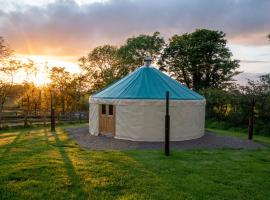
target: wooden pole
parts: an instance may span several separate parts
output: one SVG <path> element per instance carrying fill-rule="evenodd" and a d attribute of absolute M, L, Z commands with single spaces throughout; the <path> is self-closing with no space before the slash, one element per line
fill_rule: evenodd
<path fill-rule="evenodd" d="M 252 100 L 251 109 L 251 116 L 249 117 L 249 121 L 248 134 L 249 132 L 248 136 L 248 139 L 251 140 L 253 139 L 254 125 L 254 114 L 255 100 L 253 96 Z"/>
<path fill-rule="evenodd" d="M 50 91 L 51 95 L 51 131 L 55 131 L 55 110 L 53 104 L 53 98 L 52 91 Z"/>
<path fill-rule="evenodd" d="M 170 155 L 170 122 L 169 107 L 169 93 L 167 90 L 166 95 L 166 108 L 165 123 L 165 155 L 168 156 Z"/>

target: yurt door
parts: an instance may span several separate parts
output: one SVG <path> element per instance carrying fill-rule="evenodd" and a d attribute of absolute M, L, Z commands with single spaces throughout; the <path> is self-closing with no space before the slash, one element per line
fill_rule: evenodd
<path fill-rule="evenodd" d="M 100 133 L 103 134 L 115 135 L 115 106 L 113 105 L 109 105 L 104 104 L 100 105 Z"/>

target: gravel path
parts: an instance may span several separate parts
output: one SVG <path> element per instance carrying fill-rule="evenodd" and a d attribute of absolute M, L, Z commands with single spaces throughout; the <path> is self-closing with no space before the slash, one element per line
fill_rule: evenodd
<path fill-rule="evenodd" d="M 104 136 L 94 136 L 90 135 L 88 131 L 88 127 L 83 127 L 81 128 L 70 128 L 66 129 L 70 137 L 75 140 L 78 144 L 87 149 L 96 150 L 128 150 L 141 149 L 145 150 L 156 149 L 158 150 L 163 148 L 164 145 L 163 142 L 140 142 L 116 139 Z M 198 139 L 189 140 L 187 141 L 171 142 L 171 149 L 222 149 L 226 148 L 235 149 L 254 149 L 263 148 L 263 145 L 247 140 L 234 137 L 226 136 L 221 136 L 213 133 L 207 132 L 204 136 Z"/>

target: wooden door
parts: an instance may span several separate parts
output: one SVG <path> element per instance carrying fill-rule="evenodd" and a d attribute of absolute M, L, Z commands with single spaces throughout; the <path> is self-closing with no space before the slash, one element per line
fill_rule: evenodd
<path fill-rule="evenodd" d="M 99 118 L 99 132 L 102 133 L 106 132 L 107 128 L 106 129 L 107 125 L 106 120 L 107 116 L 106 111 L 106 104 L 102 104 L 100 105 Z"/>
<path fill-rule="evenodd" d="M 99 129 L 101 134 L 115 135 L 115 106 L 113 105 L 109 105 L 103 104 L 101 105 L 100 106 L 100 115 Z"/>

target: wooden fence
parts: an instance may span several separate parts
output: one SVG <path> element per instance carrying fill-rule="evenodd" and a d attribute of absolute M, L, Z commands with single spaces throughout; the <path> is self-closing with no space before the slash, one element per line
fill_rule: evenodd
<path fill-rule="evenodd" d="M 2 118 L 0 126 L 3 127 L 23 126 L 26 123 L 30 125 L 46 125 L 50 124 L 50 111 L 45 111 L 47 112 L 36 110 L 38 111 L 32 111 L 30 112 L 26 115 L 24 110 L 14 107 L 5 107 L 2 112 Z M 82 122 L 87 121 L 89 116 L 89 112 L 87 111 L 78 111 L 74 112 L 69 112 L 64 114 L 64 115 L 60 113 L 61 112 L 55 114 L 56 123 L 63 123 Z"/>

